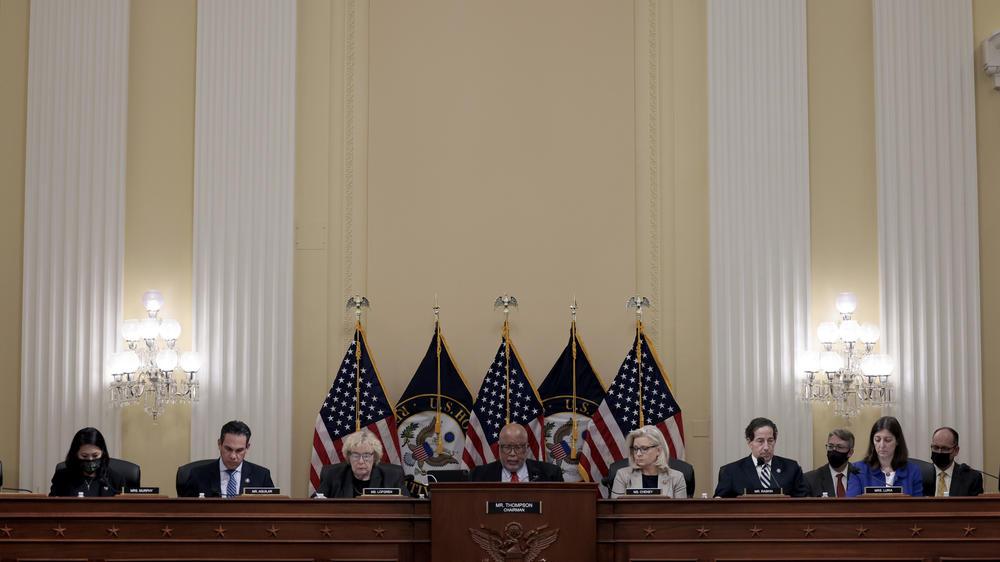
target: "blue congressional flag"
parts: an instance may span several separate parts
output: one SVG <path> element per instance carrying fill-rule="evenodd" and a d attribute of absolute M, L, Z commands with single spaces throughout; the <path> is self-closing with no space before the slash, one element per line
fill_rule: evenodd
<path fill-rule="evenodd" d="M 370 430 L 379 438 L 383 446 L 383 460 L 399 465 L 401 458 L 394 415 L 366 342 L 363 330 L 359 322 L 355 329 L 354 339 L 349 346 L 333 384 L 325 398 L 316 420 L 311 461 L 309 494 L 313 493 L 319 485 L 321 469 L 325 465 L 345 461 L 341 454 L 343 438 L 356 431 L 356 416 L 359 411 L 361 428 Z M 360 374 L 360 388 L 355 384 Z"/>
<path fill-rule="evenodd" d="M 685 452 L 681 410 L 674 397 L 672 389 L 653 348 L 640 325 L 636 339 L 641 341 L 640 356 L 636 356 L 636 340 L 631 346 L 605 398 L 600 404 L 589 425 L 580 462 L 581 470 L 593 481 L 600 482 L 608 472 L 608 466 L 616 460 L 627 457 L 624 448 L 625 436 L 631 431 L 639 427 L 640 377 L 642 382 L 642 408 L 644 425 L 655 425 L 663 434 L 672 458 L 684 459 Z"/>
<path fill-rule="evenodd" d="M 508 339 L 510 354 L 503 340 L 479 390 L 467 430 L 462 467 L 469 468 L 497 460 L 499 432 L 507 422 L 508 414 L 507 370 L 509 365 L 509 422 L 522 424 L 528 432 L 528 457 L 535 459 L 542 459 L 544 414 L 543 407 L 534 386 L 524 369 L 513 342 Z"/>
<path fill-rule="evenodd" d="M 579 481 L 584 478 L 579 470 L 580 456 L 589 422 L 604 398 L 606 391 L 586 352 L 581 339 L 573 326 L 570 331 L 569 342 L 538 389 L 544 407 L 545 419 L 545 445 L 547 459 L 561 468 L 565 481 Z M 575 410 L 573 388 L 574 343 L 575 341 L 576 389 Z"/>
<path fill-rule="evenodd" d="M 407 483 L 413 498 L 427 493 L 427 471 L 432 470 L 460 469 L 465 440 L 465 432 L 473 405 L 473 397 L 461 372 L 455 364 L 443 335 L 436 329 L 428 349 L 397 405 L 395 411 L 402 454 L 402 465 L 405 472 L 415 478 Z M 440 434 L 435 430 L 439 403 L 441 422 Z M 440 395 L 438 391 L 438 368 L 440 364 Z"/>

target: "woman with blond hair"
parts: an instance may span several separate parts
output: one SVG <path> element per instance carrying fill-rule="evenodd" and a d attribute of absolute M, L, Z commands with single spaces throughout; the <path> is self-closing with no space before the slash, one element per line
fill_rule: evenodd
<path fill-rule="evenodd" d="M 614 499 L 626 495 L 626 490 L 632 488 L 659 489 L 658 497 L 687 498 L 686 484 L 682 473 L 668 467 L 669 450 L 662 434 L 656 426 L 648 425 L 634 430 L 628 434 L 625 443 L 629 456 L 629 467 L 617 471 L 610 495 Z"/>
<path fill-rule="evenodd" d="M 315 494 L 322 494 L 328 498 L 353 498 L 364 494 L 365 488 L 398 488 L 403 496 L 410 496 L 405 484 L 404 473 L 401 467 L 390 464 L 379 464 L 383 454 L 382 442 L 370 430 L 363 429 L 344 438 L 342 448 L 342 456 L 348 461 L 340 463 L 324 466 L 321 472 L 321 483 Z"/>

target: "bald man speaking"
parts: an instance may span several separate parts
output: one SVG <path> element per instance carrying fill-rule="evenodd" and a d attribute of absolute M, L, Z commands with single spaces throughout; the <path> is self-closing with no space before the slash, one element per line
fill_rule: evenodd
<path fill-rule="evenodd" d="M 490 482 L 559 482 L 563 481 L 562 471 L 554 464 L 527 459 L 528 441 L 528 433 L 522 425 L 515 423 L 510 423 L 502 428 L 499 435 L 499 460 L 488 464 L 472 468 L 469 474 L 469 481 Z"/>

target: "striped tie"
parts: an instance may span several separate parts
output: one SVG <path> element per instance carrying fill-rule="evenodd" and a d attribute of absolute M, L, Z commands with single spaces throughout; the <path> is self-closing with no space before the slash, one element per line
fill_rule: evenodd
<path fill-rule="evenodd" d="M 226 469 L 226 471 L 229 475 L 229 479 L 227 484 L 226 493 L 226 497 L 234 497 L 238 495 L 238 485 L 236 473 L 236 469 Z"/>
<path fill-rule="evenodd" d="M 761 467 L 760 478 L 763 488 L 770 488 L 771 486 L 770 472 L 768 464 L 761 459 L 757 459 Z"/>

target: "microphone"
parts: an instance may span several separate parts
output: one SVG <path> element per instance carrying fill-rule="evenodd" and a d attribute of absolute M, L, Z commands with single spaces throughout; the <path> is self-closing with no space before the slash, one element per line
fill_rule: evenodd
<path fill-rule="evenodd" d="M 429 482 L 432 477 L 434 482 L 438 482 L 436 475 L 430 473 L 432 472 L 428 471 L 427 476 Z"/>
<path fill-rule="evenodd" d="M 986 476 L 988 476 L 994 479 L 1000 480 L 1000 477 L 997 476 L 978 469 L 972 469 Z"/>
<path fill-rule="evenodd" d="M 12 491 L 28 493 L 33 493 L 33 491 L 28 489 L 3 487 L 2 490 L 7 491 Z"/>

